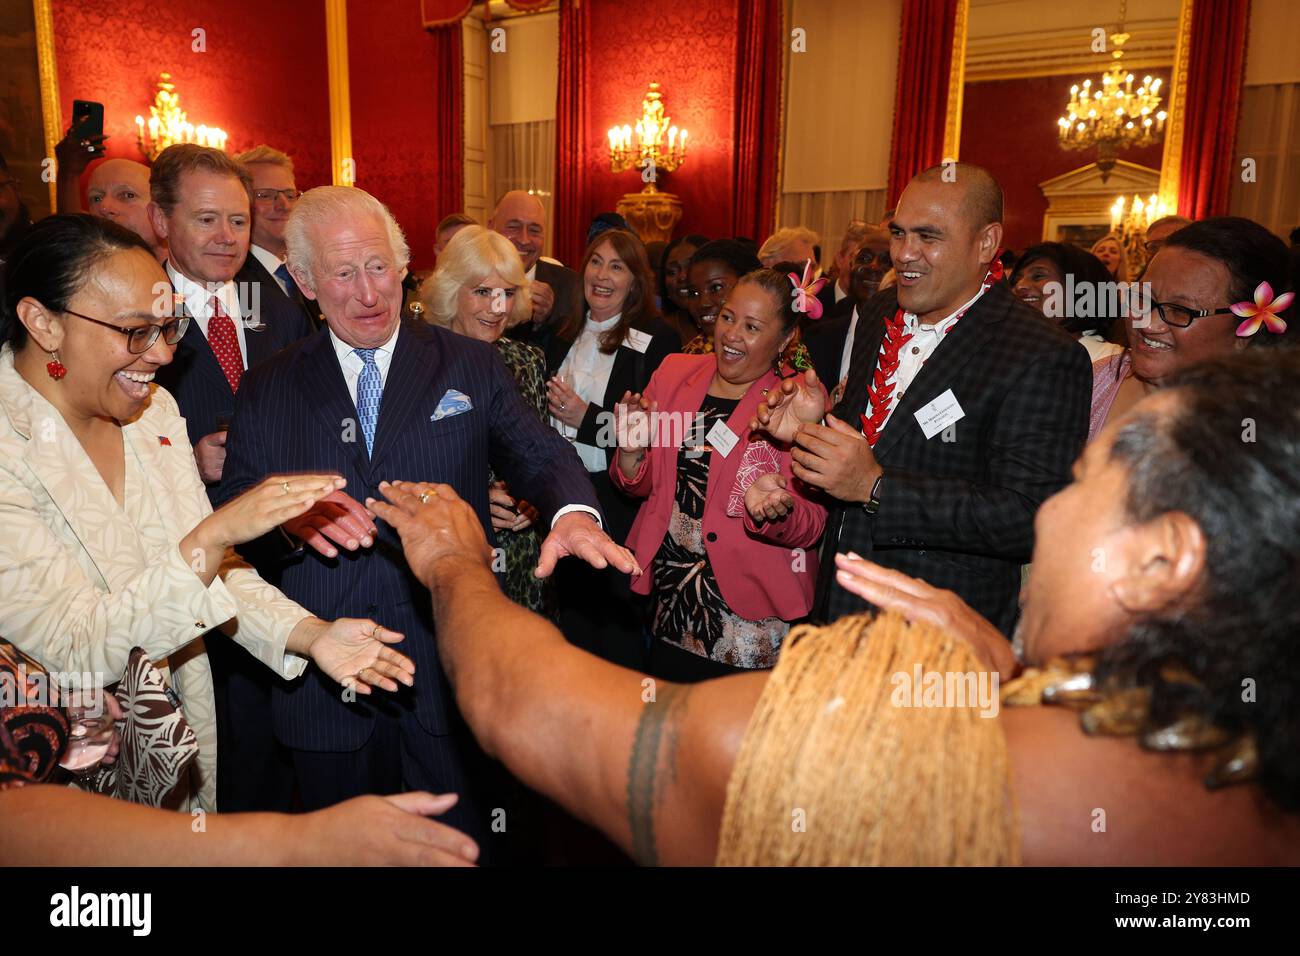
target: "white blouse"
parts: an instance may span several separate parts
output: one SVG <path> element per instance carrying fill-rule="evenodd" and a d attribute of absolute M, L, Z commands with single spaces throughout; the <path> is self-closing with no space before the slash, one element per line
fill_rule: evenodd
<path fill-rule="evenodd" d="M 604 400 L 616 353 L 605 354 L 599 349 L 601 335 L 616 326 L 620 320 L 621 313 L 601 322 L 592 320 L 588 311 L 586 323 L 557 372 L 559 377 L 568 383 L 583 400 L 589 403 L 601 404 Z M 572 441 L 588 472 L 604 472 L 608 469 L 607 450 L 596 446 L 576 441 L 577 429 L 552 418 L 551 422 L 563 436 Z"/>

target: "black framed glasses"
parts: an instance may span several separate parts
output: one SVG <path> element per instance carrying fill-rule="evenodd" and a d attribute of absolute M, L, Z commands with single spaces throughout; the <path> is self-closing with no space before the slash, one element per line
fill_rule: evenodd
<path fill-rule="evenodd" d="M 302 194 L 298 189 L 274 189 L 266 188 L 254 190 L 254 195 L 257 200 L 267 202 L 273 202 L 278 196 L 283 195 L 287 202 L 295 202 Z"/>
<path fill-rule="evenodd" d="M 1214 309 L 1193 309 L 1181 304 L 1166 302 L 1155 302 L 1141 283 L 1135 283 L 1130 286 L 1128 301 L 1128 315 L 1133 318 L 1135 327 L 1142 328 L 1149 320 L 1150 313 L 1155 312 L 1166 325 L 1179 328 L 1187 328 L 1197 319 L 1224 314 L 1233 314 L 1231 308 L 1225 307 Z"/>
<path fill-rule="evenodd" d="M 1163 322 L 1171 327 L 1186 328 L 1190 326 L 1194 320 L 1220 314 L 1229 314 L 1233 311 L 1228 307 L 1211 310 L 1195 310 L 1178 304 L 1153 302 L 1152 308 L 1160 317 Z"/>
<path fill-rule="evenodd" d="M 189 325 L 190 317 L 186 316 L 171 319 L 161 324 L 151 324 L 134 327 L 125 327 L 91 317 L 65 308 L 63 312 L 118 331 L 127 336 L 128 351 L 135 355 L 147 352 L 156 342 L 161 334 L 167 345 L 174 346 L 182 339 Z"/>

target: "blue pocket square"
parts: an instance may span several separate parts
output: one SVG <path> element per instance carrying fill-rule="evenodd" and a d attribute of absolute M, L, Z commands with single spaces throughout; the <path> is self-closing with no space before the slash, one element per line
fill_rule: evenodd
<path fill-rule="evenodd" d="M 435 411 L 430 420 L 435 421 L 461 414 L 472 409 L 473 405 L 471 399 L 463 393 L 454 389 L 448 389 L 441 399 Z"/>

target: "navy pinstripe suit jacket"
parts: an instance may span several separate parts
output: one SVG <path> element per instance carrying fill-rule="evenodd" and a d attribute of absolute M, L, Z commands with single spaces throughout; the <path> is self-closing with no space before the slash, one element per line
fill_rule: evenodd
<path fill-rule="evenodd" d="M 368 456 L 355 409 L 327 328 L 302 340 L 251 371 L 243 378 L 229 435 L 220 499 L 226 500 L 275 472 L 336 472 L 347 478 L 346 492 L 359 501 L 379 495 L 382 479 L 448 483 L 475 509 L 488 536 L 493 541 L 488 506 L 489 463 L 517 493 L 536 505 L 546 522 L 565 504 L 583 504 L 599 510 L 591 483 L 571 444 L 543 424 L 524 400 L 494 347 L 418 321 L 403 320 L 386 378 L 372 454 Z M 302 750 L 347 751 L 361 747 L 371 735 L 375 711 L 412 714 L 429 734 L 446 734 L 454 703 L 437 657 L 429 592 L 409 573 L 396 532 L 381 521 L 374 547 L 328 559 L 311 549 L 289 553 L 278 532 L 263 539 L 259 567 L 274 547 L 280 556 L 279 585 L 284 593 L 323 619 L 365 616 L 406 635 L 398 648 L 417 663 L 415 688 L 343 701 L 341 687 L 311 666 L 300 681 L 278 683 L 272 695 L 275 735 L 288 746 Z M 450 388 L 470 396 L 473 409 L 433 422 L 438 402 Z"/>

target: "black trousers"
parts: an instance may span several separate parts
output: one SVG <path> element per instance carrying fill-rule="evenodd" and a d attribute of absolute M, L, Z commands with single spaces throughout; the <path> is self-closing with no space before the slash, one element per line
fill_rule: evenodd
<path fill-rule="evenodd" d="M 293 806 L 294 776 L 291 753 L 274 738 L 271 717 L 271 688 L 280 678 L 242 647 L 221 633 L 213 633 L 204 640 L 213 679 L 215 713 L 217 725 L 217 805 L 220 812 L 289 812 Z"/>
<path fill-rule="evenodd" d="M 678 683 L 695 683 L 720 677 L 753 672 L 748 668 L 740 668 L 704 657 L 662 639 L 652 638 L 649 652 L 648 673 L 658 679 Z"/>
<path fill-rule="evenodd" d="M 303 809 L 310 812 L 365 794 L 385 795 L 420 790 L 437 794 L 457 792 L 458 803 L 436 819 L 466 833 L 480 845 L 480 866 L 527 862 L 540 851 L 541 836 L 534 818 L 537 811 L 525 797 L 525 789 L 479 749 L 461 720 L 452 734 L 430 735 L 410 712 L 399 716 L 377 715 L 371 738 L 358 750 L 338 752 L 292 750 L 292 761 Z"/>
<path fill-rule="evenodd" d="M 555 572 L 560 627 L 569 642 L 609 662 L 640 671 L 645 671 L 644 598 L 632 594 L 630 576 L 613 568 L 595 569 L 580 559 L 569 557 L 559 561 Z M 624 544 L 641 502 L 616 490 L 606 472 L 589 473 L 604 515 L 606 533 L 618 544 Z"/>

